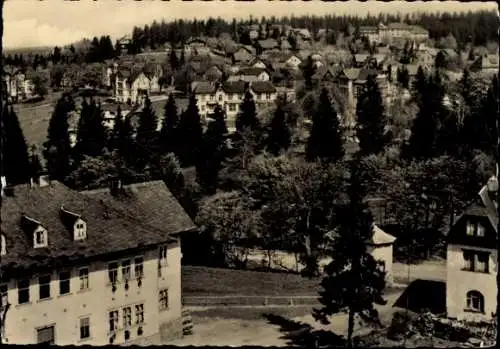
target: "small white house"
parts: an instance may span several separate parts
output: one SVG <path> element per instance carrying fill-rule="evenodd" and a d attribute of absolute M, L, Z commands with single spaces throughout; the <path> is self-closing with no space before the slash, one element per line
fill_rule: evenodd
<path fill-rule="evenodd" d="M 393 282 L 393 275 L 392 271 L 393 267 L 393 245 L 396 239 L 395 237 L 385 232 L 376 225 L 374 225 L 373 234 L 371 239 L 368 244 L 368 250 L 377 261 L 381 262 L 384 267 L 386 274 L 386 284 L 390 286 Z"/>

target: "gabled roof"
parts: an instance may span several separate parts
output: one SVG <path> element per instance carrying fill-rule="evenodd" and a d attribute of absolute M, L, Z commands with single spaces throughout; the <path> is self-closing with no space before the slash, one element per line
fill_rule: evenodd
<path fill-rule="evenodd" d="M 52 268 L 59 263 L 78 262 L 85 259 L 167 242 L 171 240 L 170 235 L 194 229 L 193 223 L 162 181 L 126 186 L 123 196 L 110 198 L 108 190 L 79 193 L 53 180 L 48 187 L 31 188 L 27 185 L 13 186 L 14 196 L 2 198 L 1 213 L 1 231 L 5 234 L 8 252 L 1 260 L 3 272 L 15 272 L 27 268 L 37 269 L 44 267 Z M 86 217 L 88 235 L 86 241 L 74 242 L 60 216 L 61 205 L 68 210 Z M 32 240 L 22 230 L 20 221 L 23 214 L 33 218 L 48 230 L 49 244 L 48 248 L 32 249 Z"/>
<path fill-rule="evenodd" d="M 370 56 L 369 54 L 355 54 L 354 57 L 355 61 L 359 63 L 365 62 Z"/>
<path fill-rule="evenodd" d="M 368 243 L 369 245 L 373 245 L 377 246 L 382 245 L 386 245 L 393 244 L 396 239 L 395 237 L 385 232 L 376 225 L 374 225 L 373 228 L 373 234 L 370 239 Z"/>
<path fill-rule="evenodd" d="M 216 87 L 213 83 L 205 81 L 199 81 L 197 82 L 193 82 L 191 86 L 192 86 L 192 89 L 195 94 L 210 94 L 215 93 L 216 89 Z"/>
<path fill-rule="evenodd" d="M 243 81 L 230 81 L 226 82 L 222 85 L 222 87 L 223 91 L 227 93 L 244 93 L 246 89 L 247 83 Z"/>
<path fill-rule="evenodd" d="M 272 93 L 276 92 L 276 89 L 272 83 L 268 81 L 254 81 L 256 82 L 252 82 L 250 86 L 251 90 L 255 92 L 256 93 Z"/>
<path fill-rule="evenodd" d="M 259 40 L 258 43 L 262 49 L 271 49 L 277 47 L 278 47 L 278 42 L 274 39 L 266 39 L 264 40 Z"/>
<path fill-rule="evenodd" d="M 256 76 L 257 76 L 263 73 L 263 72 L 267 72 L 265 68 L 253 67 L 243 67 L 238 71 L 237 75 Z"/>

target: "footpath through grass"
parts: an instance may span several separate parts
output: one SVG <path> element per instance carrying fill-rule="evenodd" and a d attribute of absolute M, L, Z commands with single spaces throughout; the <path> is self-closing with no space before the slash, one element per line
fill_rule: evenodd
<path fill-rule="evenodd" d="M 188 297 L 219 296 L 284 296 L 314 296 L 318 295 L 320 278 L 308 278 L 293 274 L 264 272 L 203 267 L 201 266 L 182 266 L 182 288 L 183 296 Z"/>

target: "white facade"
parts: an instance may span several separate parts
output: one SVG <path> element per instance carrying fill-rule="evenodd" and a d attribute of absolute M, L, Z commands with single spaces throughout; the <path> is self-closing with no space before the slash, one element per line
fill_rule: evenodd
<path fill-rule="evenodd" d="M 114 336 L 114 344 L 130 343 L 135 344 L 160 344 L 160 333 L 165 327 L 181 318 L 181 276 L 180 271 L 181 255 L 180 242 L 169 243 L 167 251 L 155 248 L 141 253 L 123 255 L 117 260 L 106 261 L 102 260 L 88 264 L 80 264 L 68 269 L 54 270 L 50 273 L 50 284 L 40 287 L 39 277 L 47 274 L 32 275 L 28 288 L 20 291 L 17 287 L 22 285 L 22 281 L 10 279 L 6 284 L 8 290 L 5 298 L 10 304 L 5 319 L 5 329 L 1 339 L 8 344 L 35 344 L 40 341 L 38 330 L 53 326 L 53 343 L 57 345 L 103 345 L 110 344 L 110 338 Z M 109 265 L 114 262 L 118 264 L 115 292 L 111 283 Z M 117 310 L 117 320 L 111 329 L 110 314 Z M 59 280 L 60 272 L 70 272 L 70 278 Z M 141 264 L 137 258 L 143 258 L 143 277 L 138 279 Z M 26 292 L 29 292 L 29 301 L 19 305 L 19 298 L 26 299 Z M 126 275 L 130 275 L 127 291 L 125 279 Z M 129 331 L 129 339 L 125 341 L 125 331 Z M 41 293 L 48 297 L 40 300 Z M 46 289 L 51 288 L 48 295 Z M 141 317 L 141 304 L 143 313 Z"/>
<path fill-rule="evenodd" d="M 449 244 L 447 251 L 447 279 L 446 286 L 447 316 L 450 318 L 455 318 L 459 320 L 476 321 L 484 320 L 488 321 L 492 319 L 492 314 L 496 312 L 498 287 L 496 283 L 496 276 L 498 269 L 498 253 L 494 247 L 490 249 L 453 244 Z M 464 254 L 470 251 L 477 252 L 484 252 L 488 257 L 484 262 L 480 261 L 486 269 L 483 271 L 470 271 L 466 262 Z M 482 296 L 482 300 L 476 300 L 470 298 L 476 295 Z M 477 258 L 473 263 L 478 263 Z"/>

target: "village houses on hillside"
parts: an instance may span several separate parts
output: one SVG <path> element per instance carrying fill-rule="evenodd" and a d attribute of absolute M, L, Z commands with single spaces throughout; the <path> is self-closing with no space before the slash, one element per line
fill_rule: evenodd
<path fill-rule="evenodd" d="M 135 344 L 146 345 L 159 344 L 182 335 L 181 302 L 181 237 L 197 229 L 162 181 L 123 185 L 118 181 L 110 188 L 84 192 L 77 192 L 56 181 L 33 180 L 31 185 L 2 186 L 1 256 L 2 278 L 0 285 L 2 300 L 2 342 L 9 344 L 101 345 L 114 344 Z"/>

